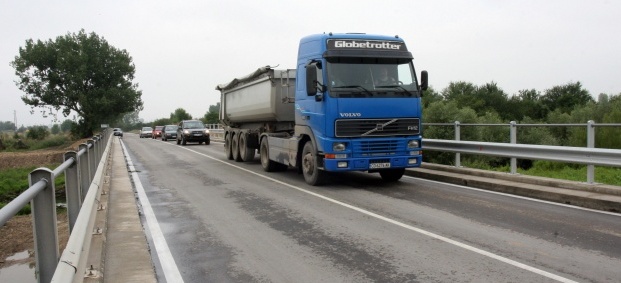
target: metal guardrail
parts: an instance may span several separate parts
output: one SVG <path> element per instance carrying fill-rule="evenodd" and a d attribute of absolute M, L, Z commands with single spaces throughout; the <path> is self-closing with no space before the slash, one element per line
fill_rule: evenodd
<path fill-rule="evenodd" d="M 545 160 L 581 164 L 587 164 L 587 183 L 594 184 L 595 170 L 594 165 L 621 167 L 621 150 L 613 149 L 595 149 L 595 127 L 621 127 L 621 124 L 608 123 L 604 124 L 597 124 L 590 120 L 586 123 L 564 124 L 519 124 L 513 120 L 507 124 L 463 124 L 458 121 L 451 123 L 423 123 L 424 126 L 454 126 L 455 140 L 451 141 L 445 140 L 423 139 L 423 150 L 455 152 L 455 167 L 461 167 L 461 153 L 506 157 L 511 158 L 510 165 L 510 174 L 517 174 L 517 159 Z M 533 145 L 517 144 L 517 127 L 585 127 L 587 133 L 586 148 L 578 147 Z M 502 126 L 510 128 L 509 143 L 465 142 L 460 142 L 461 134 L 460 129 L 464 126 Z"/>
<path fill-rule="evenodd" d="M 64 156 L 64 162 L 52 171 L 47 168 L 39 168 L 32 171 L 29 175 L 29 183 L 30 187 L 0 210 L 0 228 L 30 202 L 32 211 L 36 268 L 38 282 L 52 282 L 60 260 L 71 267 L 71 272 L 75 274 L 80 270 L 77 264 L 82 261 L 85 265 L 85 260 L 78 261 L 64 259 L 68 250 L 80 257 L 87 256 L 91 233 L 86 222 L 94 223 L 95 196 L 100 186 L 99 185 L 106 160 L 102 157 L 108 155 L 111 132 L 104 130 L 102 134 L 95 136 L 79 146 L 77 151 L 67 151 Z M 65 181 L 70 238 L 62 258 L 60 257 L 59 248 L 54 179 L 65 172 Z M 84 271 L 83 266 L 81 276 Z"/>

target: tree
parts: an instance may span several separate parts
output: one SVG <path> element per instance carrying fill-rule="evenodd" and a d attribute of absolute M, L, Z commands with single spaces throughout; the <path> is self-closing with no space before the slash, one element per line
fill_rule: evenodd
<path fill-rule="evenodd" d="M 71 120 L 67 119 L 61 123 L 60 128 L 62 132 L 66 132 L 70 131 L 75 123 Z"/>
<path fill-rule="evenodd" d="M 22 100 L 33 109 L 40 107 L 44 115 L 55 115 L 61 110 L 65 118 L 73 111 L 79 115 L 77 135 L 87 137 L 93 135 L 93 130 L 101 124 L 118 119 L 125 113 L 142 109 L 141 91 L 137 90 L 138 85 L 133 83 L 135 68 L 131 58 L 126 50 L 120 50 L 108 44 L 106 40 L 94 33 L 87 34 L 82 29 L 78 34 L 70 33 L 45 42 L 38 40 L 36 42 L 31 39 L 27 40 L 25 47 L 19 47 L 19 55 L 10 63 L 19 79 L 15 84 L 27 94 L 22 96 Z"/>
<path fill-rule="evenodd" d="M 27 131 L 26 137 L 30 139 L 42 140 L 46 138 L 49 134 L 49 132 L 46 126 L 33 126 L 28 128 L 28 133 Z"/>
<path fill-rule="evenodd" d="M 220 102 L 219 102 L 215 105 L 210 105 L 209 110 L 204 116 L 201 120 L 206 124 L 218 124 L 219 122 L 219 118 Z"/>
<path fill-rule="evenodd" d="M 60 132 L 60 126 L 58 124 L 54 124 L 51 129 L 51 133 L 55 135 L 59 134 Z"/>
<path fill-rule="evenodd" d="M 582 106 L 593 101 L 593 99 L 587 90 L 583 89 L 580 81 L 575 83 L 570 83 L 560 86 L 556 86 L 545 91 L 545 94 L 541 98 L 542 104 L 547 107 L 548 110 L 552 111 L 559 109 L 563 113 L 569 113 L 577 106 Z"/>
<path fill-rule="evenodd" d="M 526 90 L 520 90 L 517 95 L 512 96 L 507 102 L 507 106 L 504 117 L 510 121 L 524 121 L 527 117 L 538 120 L 543 120 L 547 114 L 546 108 L 541 104 L 539 92 L 534 89 Z"/>
<path fill-rule="evenodd" d="M 168 118 L 159 118 L 161 119 L 157 119 L 152 123 L 153 127 L 158 126 L 163 126 L 167 125 L 172 124 L 170 119 Z"/>
<path fill-rule="evenodd" d="M 0 122 L 0 131 L 12 131 L 16 129 L 14 123 L 9 121 L 4 121 L 6 122 Z"/>
<path fill-rule="evenodd" d="M 142 125 L 145 122 L 139 116 L 139 111 L 135 111 L 124 114 L 118 123 L 118 126 L 124 129 L 124 130 L 139 129 Z"/>
<path fill-rule="evenodd" d="M 175 124 L 183 120 L 191 120 L 192 118 L 193 117 L 182 108 L 179 108 L 174 111 L 174 112 L 170 114 L 170 121 Z"/>

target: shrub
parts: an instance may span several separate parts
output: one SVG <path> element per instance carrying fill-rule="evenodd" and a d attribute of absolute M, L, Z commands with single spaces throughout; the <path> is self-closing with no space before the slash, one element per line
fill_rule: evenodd
<path fill-rule="evenodd" d="M 50 133 L 49 132 L 46 126 L 33 126 L 31 127 L 30 127 L 26 135 L 26 137 L 30 139 L 41 140 L 45 139 Z"/>

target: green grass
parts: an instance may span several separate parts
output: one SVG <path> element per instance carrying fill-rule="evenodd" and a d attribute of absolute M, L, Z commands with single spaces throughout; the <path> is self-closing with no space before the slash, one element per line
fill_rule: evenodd
<path fill-rule="evenodd" d="M 567 180 L 581 182 L 587 182 L 587 165 L 570 166 L 548 165 L 553 162 L 541 161 L 537 161 L 533 167 L 528 170 L 524 170 L 518 169 L 518 173 L 526 175 L 544 177 Z M 595 166 L 595 174 L 594 182 L 611 185 L 621 186 L 621 168 L 603 167 Z"/>
<path fill-rule="evenodd" d="M 569 164 L 560 162 L 544 161 L 535 161 L 532 167 L 527 170 L 518 168 L 518 173 L 524 175 L 550 178 L 557 179 L 580 182 L 587 182 L 587 166 L 583 165 Z M 595 166 L 595 175 L 594 182 L 609 185 L 621 186 L 621 168 Z M 493 168 L 486 164 L 482 163 L 470 163 L 464 162 L 464 167 L 475 168 L 485 170 L 504 172 L 510 172 L 509 166 L 506 166 Z"/>
<path fill-rule="evenodd" d="M 3 207 L 26 190 L 29 188 L 28 179 L 29 173 L 41 166 L 31 166 L 33 167 L 15 168 L 0 170 L 0 208 Z M 57 197 L 64 197 L 65 180 L 64 173 L 55 178 L 55 188 Z M 30 205 L 26 205 L 18 214 L 30 214 Z M 49 168 L 51 170 L 55 169 L 60 164 L 52 164 L 50 165 L 44 165 L 43 167 Z"/>

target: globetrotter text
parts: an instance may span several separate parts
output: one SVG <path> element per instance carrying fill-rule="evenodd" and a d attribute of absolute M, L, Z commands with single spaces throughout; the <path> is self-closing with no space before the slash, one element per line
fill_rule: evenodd
<path fill-rule="evenodd" d="M 363 42 L 349 41 L 335 41 L 335 48 L 351 48 L 374 49 L 381 49 L 398 50 L 401 48 L 401 44 L 397 44 L 389 42 L 375 42 L 367 41 Z"/>

